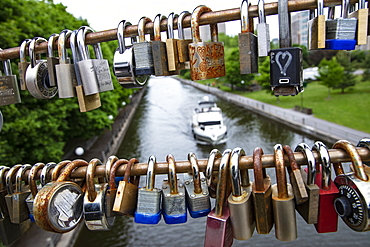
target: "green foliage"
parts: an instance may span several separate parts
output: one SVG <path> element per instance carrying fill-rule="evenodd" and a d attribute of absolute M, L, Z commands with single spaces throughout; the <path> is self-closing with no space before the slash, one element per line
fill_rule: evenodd
<path fill-rule="evenodd" d="M 17 163 L 29 163 L 53 161 L 59 161 L 62 157 L 66 142 L 72 139 L 88 139 L 101 133 L 113 122 L 107 118 L 111 115 L 116 116 L 123 101 L 128 101 L 128 97 L 132 92 L 121 87 L 115 78 L 113 78 L 115 90 L 100 94 L 102 106 L 90 112 L 80 113 L 77 98 L 65 99 L 54 98 L 49 100 L 34 99 L 27 91 L 21 91 L 22 103 L 14 105 L 0 107 L 4 117 L 4 125 L 0 137 L 1 150 L 0 155 L 3 164 L 11 166 Z M 18 47 L 24 39 L 39 36 L 47 38 L 54 33 L 58 33 L 67 28 L 73 30 L 89 23 L 85 20 L 76 18 L 66 11 L 66 7 L 61 4 L 55 4 L 51 1 L 24 0 L 3 0 L 0 10 L 0 48 Z M 112 76 L 113 53 L 118 43 L 113 41 L 101 44 L 103 55 L 109 62 Z M 18 74 L 17 67 L 18 58 L 11 62 L 14 74 Z"/>
<path fill-rule="evenodd" d="M 326 86 L 328 89 L 328 98 L 330 98 L 330 89 L 334 88 L 335 86 L 336 85 L 343 82 L 344 70 L 344 69 L 337 61 L 335 57 L 331 60 L 327 60 L 324 58 L 320 63 L 318 73 L 319 71 L 319 75 L 316 79 L 320 80 L 322 85 Z"/>
<path fill-rule="evenodd" d="M 272 94 L 270 83 L 270 61 L 269 57 L 264 57 L 266 58 L 260 58 L 259 70 L 259 74 L 256 77 L 257 82 L 261 85 L 262 89 L 266 91 L 266 93 Z"/>
<path fill-rule="evenodd" d="M 347 51 L 339 51 L 336 56 L 338 63 L 344 68 L 343 79 L 342 81 L 337 83 L 333 88 L 340 89 L 341 89 L 342 94 L 346 88 L 355 86 L 356 82 L 356 78 L 354 74 L 353 74 L 355 70 L 353 64 L 351 60 L 351 57 L 352 53 Z"/>

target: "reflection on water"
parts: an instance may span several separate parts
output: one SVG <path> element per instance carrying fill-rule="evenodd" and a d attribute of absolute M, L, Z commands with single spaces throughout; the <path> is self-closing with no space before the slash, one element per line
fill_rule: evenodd
<path fill-rule="evenodd" d="M 214 147 L 196 144 L 191 133 L 191 118 L 193 109 L 197 107 L 198 101 L 205 95 L 212 96 L 188 85 L 184 85 L 172 78 L 152 78 L 149 83 L 148 88 L 124 140 L 117 154 L 118 158 L 138 158 L 140 162 L 147 162 L 149 155 L 155 155 L 158 162 L 163 162 L 167 154 L 172 153 L 176 160 L 186 160 L 188 152 L 194 152 L 199 159 L 205 159 Z M 112 230 L 105 232 L 93 232 L 84 228 L 76 242 L 75 246 L 103 247 L 128 246 L 203 246 L 206 217 L 193 219 L 188 215 L 188 223 L 176 225 L 166 225 L 163 220 L 157 225 L 145 225 L 133 223 L 133 219 L 125 217 L 118 217 Z M 315 139 L 295 132 L 283 125 L 269 120 L 218 98 L 214 98 L 217 104 L 223 111 L 225 123 L 228 128 L 228 141 L 216 147 L 221 151 L 228 148 L 243 147 L 249 156 L 255 147 L 262 147 L 266 154 L 273 153 L 273 146 L 277 143 L 291 145 L 293 149 L 299 142 L 305 142 L 311 147 Z M 298 231 L 298 240 L 291 242 L 281 242 L 275 239 L 273 229 L 269 235 L 260 235 L 255 232 L 251 240 L 241 241 L 234 240 L 234 246 L 314 246 L 367 246 L 370 239 L 370 233 L 358 233 L 351 230 L 339 219 L 339 231 L 336 233 L 318 234 L 312 225 L 307 225 L 297 213 Z M 156 179 L 156 187 L 161 187 L 162 181 L 167 175 L 158 175 Z M 274 177 L 275 170 L 267 169 L 270 176 Z M 141 179 L 142 184 L 146 179 Z"/>

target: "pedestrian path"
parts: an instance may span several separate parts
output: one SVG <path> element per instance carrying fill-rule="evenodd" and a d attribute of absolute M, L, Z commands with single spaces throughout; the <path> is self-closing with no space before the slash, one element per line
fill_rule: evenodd
<path fill-rule="evenodd" d="M 212 87 L 197 83 L 192 81 L 179 78 L 175 78 L 182 82 L 193 86 L 199 89 L 210 93 L 231 102 L 244 107 L 258 114 L 263 115 L 269 118 L 286 124 L 302 132 L 332 143 L 338 140 L 343 139 L 347 140 L 354 144 L 357 144 L 359 140 L 365 137 L 370 137 L 370 134 L 324 120 L 317 118 L 312 115 L 309 115 L 289 109 L 282 108 L 242 96 L 226 92 L 214 87 Z"/>

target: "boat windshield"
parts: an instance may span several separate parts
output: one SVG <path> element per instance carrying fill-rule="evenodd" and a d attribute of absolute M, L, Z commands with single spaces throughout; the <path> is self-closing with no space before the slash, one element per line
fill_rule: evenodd
<path fill-rule="evenodd" d="M 218 106 L 214 103 L 216 102 L 210 101 L 206 101 L 202 102 L 199 102 L 200 109 L 201 108 L 210 108 Z"/>
<path fill-rule="evenodd" d="M 221 123 L 221 121 L 209 121 L 205 122 L 199 122 L 199 125 L 207 126 L 216 125 L 220 125 Z"/>

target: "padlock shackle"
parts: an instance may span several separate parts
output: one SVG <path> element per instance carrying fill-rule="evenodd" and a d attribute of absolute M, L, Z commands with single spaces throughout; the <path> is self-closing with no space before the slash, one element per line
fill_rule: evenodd
<path fill-rule="evenodd" d="M 89 163 L 87 167 L 86 176 L 87 195 L 90 202 L 92 202 L 96 199 L 97 193 L 95 189 L 95 184 L 94 182 L 96 167 L 100 165 L 104 165 L 102 163 L 99 159 L 95 158 L 89 162 Z"/>
<path fill-rule="evenodd" d="M 190 16 L 191 15 L 189 11 L 185 11 L 181 12 L 179 16 L 177 22 L 178 20 L 177 24 L 178 28 L 178 36 L 179 40 L 184 40 L 185 38 L 185 36 L 183 26 L 183 21 L 186 16 Z"/>
<path fill-rule="evenodd" d="M 305 143 L 300 143 L 296 146 L 295 151 L 296 152 L 302 152 L 306 158 L 307 160 L 307 169 L 308 167 L 307 182 L 306 180 L 307 185 L 311 185 L 315 184 L 315 180 L 317 171 L 316 168 L 316 162 L 312 152 L 309 146 Z"/>
<path fill-rule="evenodd" d="M 166 160 L 168 164 L 168 180 L 170 188 L 170 194 L 178 194 L 177 179 L 176 170 L 176 166 L 174 157 L 171 153 L 166 156 Z"/>
<path fill-rule="evenodd" d="M 117 159 L 113 164 L 110 170 L 109 180 L 109 184 L 110 190 L 112 190 L 116 189 L 116 185 L 115 181 L 116 173 L 119 167 L 120 166 L 128 163 L 128 160 L 124 159 Z"/>
<path fill-rule="evenodd" d="M 365 4 L 365 0 L 359 0 L 358 3 L 358 9 L 365 9 L 366 8 Z"/>
<path fill-rule="evenodd" d="M 31 68 L 34 68 L 36 64 L 36 58 L 35 49 L 35 45 L 43 42 L 47 42 L 48 41 L 44 38 L 40 37 L 36 37 L 32 39 L 29 46 L 29 49 L 30 63 Z"/>
<path fill-rule="evenodd" d="M 195 153 L 191 152 L 189 153 L 188 154 L 188 159 L 191 165 L 192 169 L 193 182 L 194 188 L 194 192 L 195 194 L 199 194 L 202 193 L 201 183 L 200 176 L 200 172 L 198 162 Z"/>
<path fill-rule="evenodd" d="M 200 28 L 199 21 L 201 14 L 208 12 L 212 12 L 212 10 L 206 6 L 204 5 L 199 5 L 199 6 L 195 8 L 191 16 L 191 29 L 192 33 L 193 43 L 198 43 L 202 41 L 200 37 Z M 216 25 L 216 29 L 218 24 L 211 24 L 210 23 L 212 40 L 213 42 L 214 31 L 214 26 Z"/>
<path fill-rule="evenodd" d="M 51 179 L 52 181 L 56 181 L 58 178 L 60 174 L 62 169 L 71 162 L 73 162 L 69 160 L 65 160 L 60 162 L 54 167 L 54 169 L 52 171 Z"/>
<path fill-rule="evenodd" d="M 331 187 L 331 162 L 329 153 L 327 148 L 324 143 L 320 141 L 316 141 L 313 146 L 311 150 L 316 150 L 319 155 L 321 162 L 321 169 L 322 177 L 321 188 L 324 190 L 329 190 Z"/>
<path fill-rule="evenodd" d="M 91 27 L 87 26 L 83 26 L 78 29 L 77 38 L 77 46 L 80 52 L 81 58 L 82 60 L 86 60 L 90 58 L 88 47 L 86 46 L 85 41 L 86 35 L 89 33 L 94 32 L 94 31 Z M 97 44 L 93 44 L 94 52 L 96 60 L 97 59 L 103 59 L 100 43 L 95 43 Z"/>
<path fill-rule="evenodd" d="M 134 158 L 133 158 L 129 160 L 126 166 L 124 177 L 124 178 L 123 182 L 124 180 L 127 184 L 128 183 L 131 175 L 131 170 L 134 163 L 138 163 L 138 160 Z"/>
<path fill-rule="evenodd" d="M 118 49 L 120 54 L 123 54 L 126 49 L 125 40 L 125 28 L 128 26 L 132 25 L 131 23 L 125 20 L 123 20 L 118 24 L 117 31 Z"/>
<path fill-rule="evenodd" d="M 248 0 L 243 0 L 240 8 L 241 18 L 241 33 L 247 33 L 249 32 L 254 33 L 254 29 L 253 18 L 250 18 L 249 15 L 249 8 L 251 5 L 250 1 Z"/>
<path fill-rule="evenodd" d="M 138 42 L 144 42 L 145 40 L 145 26 L 147 22 L 152 22 L 152 20 L 148 17 L 145 16 L 141 17 L 137 26 L 138 32 Z M 152 40 L 154 39 L 153 34 L 150 34 L 150 39 Z"/>
<path fill-rule="evenodd" d="M 363 181 L 368 181 L 368 177 L 365 171 L 361 158 L 356 149 L 349 141 L 343 140 L 338 140 L 333 146 L 332 148 L 336 149 L 337 148 L 345 150 L 350 156 L 352 163 L 355 175 L 357 178 Z M 333 165 L 336 167 L 339 163 Z M 340 174 L 335 174 L 338 176 Z M 336 168 L 336 173 L 337 173 L 337 169 Z"/>
<path fill-rule="evenodd" d="M 156 157 L 153 155 L 151 155 L 148 160 L 148 165 L 146 179 L 146 190 L 149 191 L 153 191 L 155 183 L 155 173 Z"/>
<path fill-rule="evenodd" d="M 45 167 L 45 164 L 40 162 L 32 166 L 28 175 L 28 185 L 29 183 L 31 194 L 34 199 L 38 191 L 36 183 L 36 178 L 37 172 Z"/>
<path fill-rule="evenodd" d="M 322 15 L 324 15 L 324 0 L 317 0 L 317 16 Z"/>
<path fill-rule="evenodd" d="M 110 179 L 110 175 L 113 164 L 118 160 L 118 157 L 114 156 L 116 155 L 111 155 L 108 159 L 105 165 L 105 178 L 108 183 L 109 183 Z"/>
<path fill-rule="evenodd" d="M 70 175 L 75 168 L 83 166 L 88 166 L 88 163 L 84 160 L 80 159 L 76 159 L 71 162 L 69 162 L 63 171 L 59 176 L 56 182 L 62 182 L 66 181 L 67 177 L 68 179 Z"/>
<path fill-rule="evenodd" d="M 67 59 L 68 57 L 66 49 L 66 43 L 67 39 L 71 36 L 72 32 L 72 31 L 68 29 L 64 29 L 59 35 L 58 42 L 58 47 L 59 63 L 62 64 L 67 64 Z"/>
<path fill-rule="evenodd" d="M 54 50 L 53 48 L 55 40 L 58 39 L 59 36 L 60 35 L 55 33 L 51 35 L 48 40 L 48 49 L 47 56 L 50 57 L 54 57 Z"/>
<path fill-rule="evenodd" d="M 266 23 L 266 19 L 264 5 L 264 0 L 259 0 L 258 3 L 257 7 L 258 9 L 258 23 L 263 24 L 261 23 Z"/>
<path fill-rule="evenodd" d="M 245 156 L 245 151 L 241 148 L 236 148 L 232 150 L 232 151 L 229 163 L 230 163 L 229 168 L 230 173 L 229 171 L 231 181 L 232 193 L 233 197 L 239 197 L 243 195 L 243 192 L 241 184 L 241 172 L 239 169 L 239 161 L 241 156 Z M 249 181 L 249 177 L 248 175 L 248 179 Z"/>
<path fill-rule="evenodd" d="M 153 22 L 154 41 L 161 41 L 161 32 L 160 28 L 161 18 L 161 14 L 157 14 L 154 19 Z"/>
<path fill-rule="evenodd" d="M 290 146 L 286 145 L 285 146 L 284 144 L 283 149 L 288 158 L 289 163 L 289 167 L 288 168 L 294 171 L 296 170 L 300 170 L 300 168 L 297 163 L 294 156 L 293 152 Z M 314 169 L 315 171 L 315 168 Z"/>
<path fill-rule="evenodd" d="M 10 195 L 14 193 L 13 182 L 13 177 L 15 177 L 17 173 L 17 171 L 23 166 L 19 164 L 18 165 L 14 165 L 9 171 L 6 176 L 6 183 L 7 193 Z"/>
<path fill-rule="evenodd" d="M 253 167 L 254 175 L 254 179 L 255 191 L 263 191 L 265 190 L 264 183 L 264 176 L 262 162 L 262 156 L 264 152 L 263 151 L 261 147 L 256 147 L 253 152 L 253 159 L 254 169 Z"/>
<path fill-rule="evenodd" d="M 40 176 L 40 180 L 41 186 L 44 186 L 47 182 L 46 183 L 47 179 L 47 175 L 48 175 L 50 170 L 55 168 L 57 164 L 54 162 L 50 162 L 46 164 L 45 165 L 42 169 Z"/>
<path fill-rule="evenodd" d="M 174 16 L 175 18 L 174 12 L 172 12 L 168 15 L 167 22 L 167 38 L 169 39 L 173 39 L 174 37 Z"/>
<path fill-rule="evenodd" d="M 24 164 L 26 165 L 22 165 L 22 166 L 17 172 L 16 176 L 15 193 L 20 193 L 22 190 L 22 177 L 25 173 L 26 171 L 31 169 L 33 167 L 29 164 Z"/>
<path fill-rule="evenodd" d="M 8 60 L 4 60 L 3 63 L 4 74 L 7 76 L 11 76 L 12 74 L 11 63 L 10 59 L 6 59 Z"/>
<path fill-rule="evenodd" d="M 328 10 L 328 18 L 326 19 L 330 19 L 333 20 L 335 16 L 335 7 L 333 6 L 331 7 L 329 7 Z"/>
<path fill-rule="evenodd" d="M 0 169 L 0 190 L 4 190 L 5 187 L 6 189 L 5 177 L 4 179 L 5 172 L 9 172 L 10 168 L 6 166 L 1 166 Z"/>
<path fill-rule="evenodd" d="M 284 164 L 284 159 L 283 152 L 284 150 L 281 144 L 276 144 L 274 147 L 274 152 L 276 176 L 277 185 L 278 193 L 278 198 L 281 199 L 285 199 L 289 198 L 287 186 L 286 172 Z"/>
<path fill-rule="evenodd" d="M 20 46 L 20 49 L 19 54 L 20 54 L 19 58 L 20 56 L 20 60 L 21 64 L 23 61 L 23 63 L 27 62 L 26 59 L 26 50 L 28 45 L 30 44 L 31 40 L 32 39 L 26 39 L 23 41 L 22 42 Z"/>
<path fill-rule="evenodd" d="M 213 149 L 210 153 L 207 162 L 207 166 L 205 172 L 205 176 L 208 188 L 209 187 L 210 187 L 212 183 L 212 179 L 213 167 L 215 160 L 222 157 L 222 156 L 221 152 L 217 149 Z"/>
<path fill-rule="evenodd" d="M 218 217 L 222 216 L 223 208 L 226 199 L 227 183 L 228 178 L 227 175 L 229 164 L 231 154 L 232 150 L 231 149 L 227 149 L 223 152 L 219 167 L 219 178 L 217 186 L 216 196 L 215 211 L 215 216 Z"/>
<path fill-rule="evenodd" d="M 349 16 L 349 10 L 350 4 L 350 0 L 342 0 L 341 11 L 341 18 L 343 18 L 347 19 Z"/>
<path fill-rule="evenodd" d="M 82 86 L 82 81 L 80 71 L 77 62 L 81 61 L 81 56 L 79 50 L 78 52 L 77 38 L 78 30 L 74 30 L 71 35 L 70 38 L 70 46 L 72 54 L 73 62 L 76 75 L 77 84 L 78 86 Z"/>

